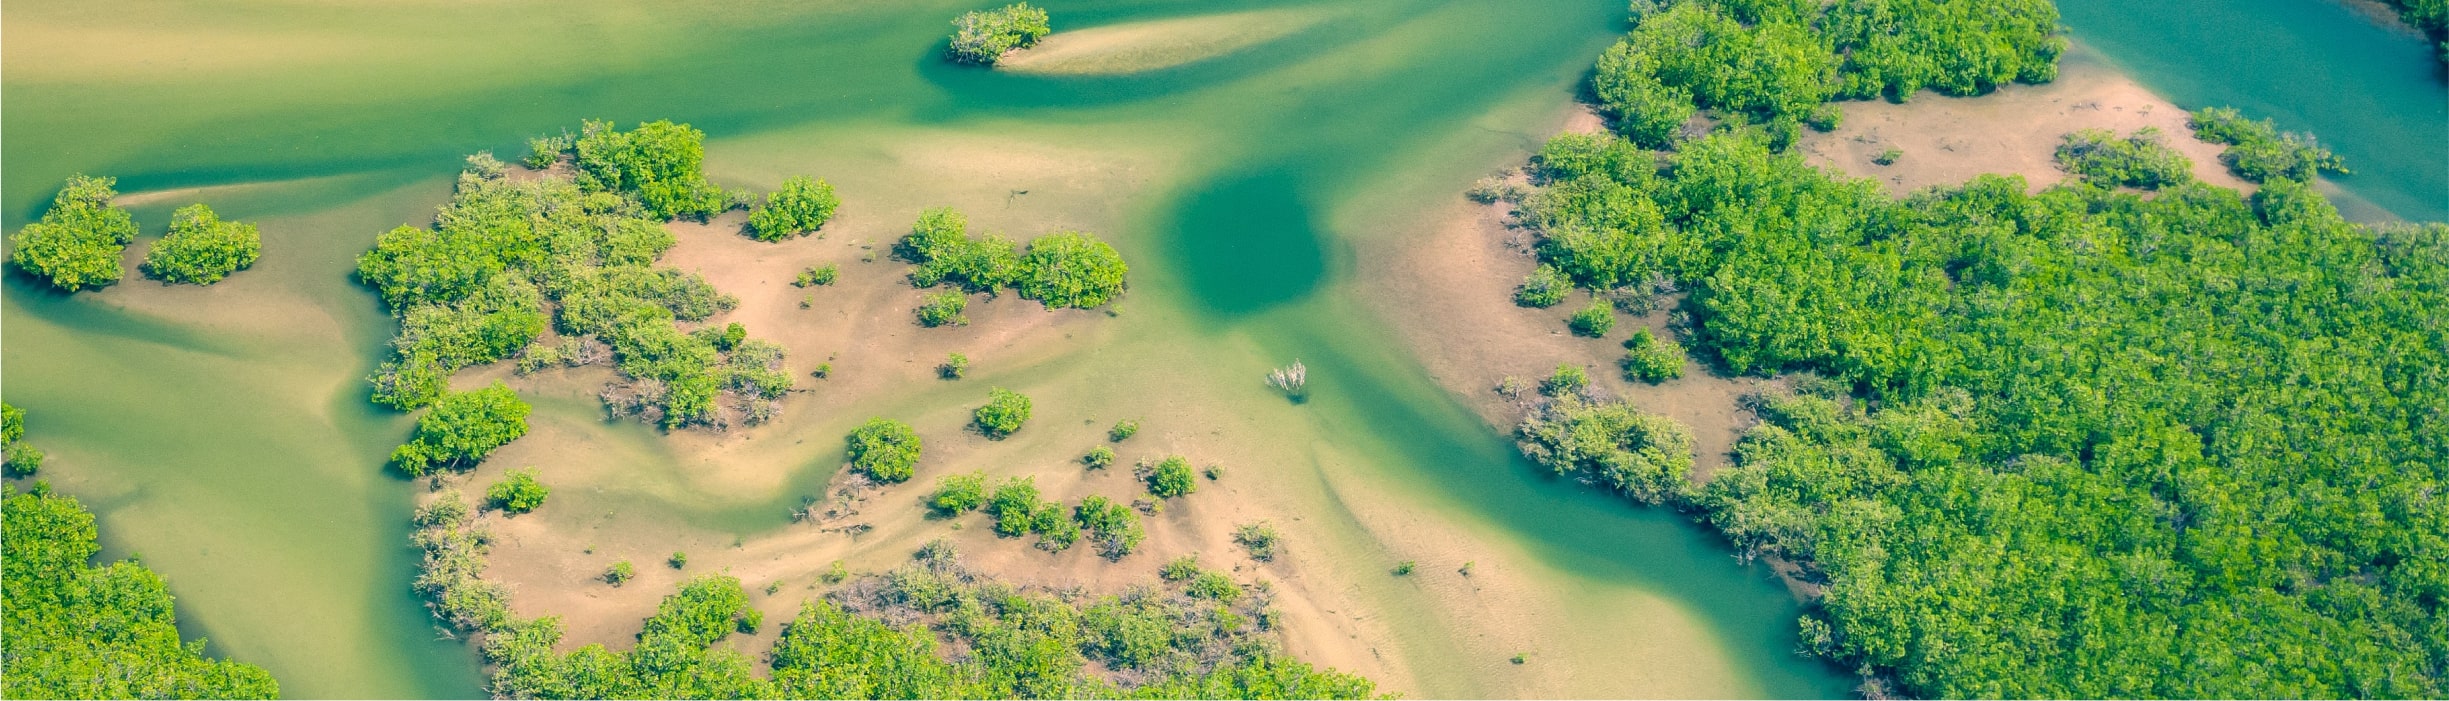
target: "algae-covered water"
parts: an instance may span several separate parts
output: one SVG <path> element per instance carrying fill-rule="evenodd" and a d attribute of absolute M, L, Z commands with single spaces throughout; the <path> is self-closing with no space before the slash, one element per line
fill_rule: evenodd
<path fill-rule="evenodd" d="M 14 231 L 70 172 L 116 175 L 125 193 L 204 187 L 136 208 L 153 237 L 172 206 L 197 199 L 264 227 L 265 262 L 213 289 L 163 288 L 136 279 L 102 294 L 55 295 L 11 275 L 0 308 L 6 397 L 32 412 L 31 438 L 55 455 L 45 476 L 96 507 L 111 554 L 137 554 L 171 581 L 190 633 L 211 637 L 215 651 L 265 665 L 298 697 L 476 696 L 478 669 L 465 645 L 438 637 L 407 589 L 415 567 L 404 524 L 414 486 L 379 470 L 407 422 L 361 399 L 390 327 L 374 299 L 348 280 L 351 258 L 388 227 L 426 221 L 462 155 L 482 148 L 517 154 L 520 140 L 590 119 L 687 121 L 708 132 L 713 175 L 776 155 L 775 140 L 816 133 L 837 144 L 917 130 L 990 136 L 1022 132 L 1068 143 L 1126 142 L 1165 160 L 1164 176 L 1116 210 L 1122 226 L 1105 233 L 1135 261 L 1131 305 L 1170 325 L 1209 362 L 1184 372 L 1237 373 L 1300 356 L 1318 378 L 1314 401 L 1278 418 L 1335 441 L 1337 478 L 1372 484 L 1419 510 L 1528 554 L 1584 624 L 1554 634 L 1565 660 L 1622 659 L 1558 694 L 1824 697 L 1846 693 L 1842 675 L 1792 653 L 1796 603 L 1777 581 L 1674 514 L 1642 509 L 1539 474 L 1409 358 L 1351 285 L 1359 242 L 1404 236 L 1403 223 L 1534 144 L 1528 130 L 1559 112 L 1598 51 L 1623 29 L 1620 1 L 1502 0 L 1310 2 L 1048 1 L 1060 29 L 1260 9 L 1305 19 L 1301 29 L 1228 55 L 1147 73 L 1097 76 L 1010 75 L 955 68 L 935 58 L 957 2 L 657 2 L 551 0 L 518 4 L 55 1 L 10 2 L 5 21 L 0 202 Z M 2344 183 L 2387 207 L 2424 215 L 2375 183 L 2395 182 L 2378 144 L 2408 119 L 2365 129 L 2282 117 L 2291 128 L 2314 128 L 2369 174 Z M 1516 688 L 1417 639 L 1391 652 L 1414 657 L 1419 696 L 1482 696 Z M 1654 631 L 1610 608 L 1635 594 L 1683 614 Z M 1389 628 L 1435 637 L 1434 615 L 1418 603 L 1389 606 Z M 1694 647 L 1709 665 L 1634 656 L 1644 644 Z M 779 509 L 720 520 L 746 530 L 779 525 Z"/>

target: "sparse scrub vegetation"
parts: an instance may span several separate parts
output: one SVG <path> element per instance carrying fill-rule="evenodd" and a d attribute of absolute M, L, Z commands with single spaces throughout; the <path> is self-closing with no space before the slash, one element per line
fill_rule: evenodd
<path fill-rule="evenodd" d="M 956 63 L 989 66 L 995 65 L 1010 51 L 1028 48 L 1051 32 L 1050 19 L 1045 10 L 1022 2 L 991 10 L 965 12 L 953 21 L 955 29 L 947 49 L 947 56 Z"/>
<path fill-rule="evenodd" d="M 2166 145 L 2157 128 L 2143 127 L 2123 139 L 2104 129 L 2085 129 L 2066 135 L 2055 154 L 2058 166 L 2067 172 L 2106 186 L 2120 186 L 2151 190 L 2191 181 L 2191 164 L 2184 155 Z"/>

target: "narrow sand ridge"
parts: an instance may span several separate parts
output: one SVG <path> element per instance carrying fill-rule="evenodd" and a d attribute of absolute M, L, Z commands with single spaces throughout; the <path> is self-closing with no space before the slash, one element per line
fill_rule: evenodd
<path fill-rule="evenodd" d="M 999 63 L 998 69 L 1020 73 L 1056 75 L 1113 75 L 1157 70 L 1217 57 L 1286 36 L 1321 22 L 1328 14 L 1316 9 L 1279 9 L 1199 16 L 1111 25 L 1055 33 L 1030 49 L 1010 54 Z"/>

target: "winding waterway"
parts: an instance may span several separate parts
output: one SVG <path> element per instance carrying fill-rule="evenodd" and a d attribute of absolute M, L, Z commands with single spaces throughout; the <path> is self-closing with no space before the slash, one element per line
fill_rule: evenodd
<path fill-rule="evenodd" d="M 204 198 L 228 217 L 260 222 L 267 240 L 264 264 L 208 291 L 130 282 L 104 293 L 61 297 L 11 275 L 0 305 L 6 397 L 33 413 L 31 437 L 55 454 L 45 475 L 98 510 L 110 554 L 136 553 L 169 578 L 191 633 L 272 670 L 292 697 L 429 697 L 479 694 L 475 661 L 462 644 L 438 638 L 406 588 L 414 567 L 404 523 L 413 486 L 378 469 L 406 421 L 365 404 L 363 383 L 391 329 L 372 297 L 349 281 L 350 261 L 380 230 L 429 217 L 461 155 L 594 118 L 685 120 L 707 131 L 718 178 L 728 145 L 779 132 L 861 133 L 905 126 L 972 132 L 1105 130 L 1165 147 L 1177 175 L 1127 210 L 1130 230 L 1109 233 L 1135 261 L 1134 305 L 1170 305 L 1197 327 L 1187 344 L 1228 332 L 1257 351 L 1214 363 L 1226 371 L 1301 356 L 1319 377 L 1315 400 L 1292 415 L 1354 456 L 1344 476 L 1404 493 L 1414 506 L 1521 548 L 1565 586 L 1652 596 L 1687 614 L 1727 664 L 1693 672 L 1623 659 L 1625 684 L 1574 687 L 1590 695 L 1832 696 L 1846 693 L 1842 675 L 1791 653 L 1796 603 L 1775 579 L 1674 514 L 1641 509 L 1540 474 L 1407 357 L 1349 286 L 1356 239 L 1400 234 L 1331 224 L 1404 207 L 1360 200 L 1389 178 L 1449 197 L 1491 163 L 1520 157 L 1527 136 L 1482 128 L 1484 116 L 1553 113 L 1622 24 L 1620 1 L 1460 0 L 1445 2 L 1047 2 L 1062 27 L 1261 9 L 1314 14 L 1306 28 L 1223 57 L 1129 76 L 1015 76 L 949 67 L 933 56 L 956 2 L 811 3 L 758 0 L 706 6 L 616 0 L 438 8 L 424 3 L 10 2 L 0 94 L 8 104 L 0 193 L 11 231 L 27 222 L 69 172 L 118 175 L 123 192 L 215 187 L 136 208 L 155 236 L 171 205 Z M 2400 51 L 2335 57 L 2309 48 L 2190 64 L 2157 57 L 2149 47 L 2179 40 L 2240 49 L 2245 39 L 2112 29 L 2094 2 L 2067 4 L 2077 34 L 2184 104 L 2234 104 L 2319 133 L 2360 169 L 2344 187 L 2407 217 L 2439 218 L 2443 199 L 2439 85 L 2400 81 Z M 2319 100 L 2255 83 L 2238 94 L 2218 71 L 2253 73 L 2299 59 L 2391 79 L 2370 113 L 2356 119 L 2305 106 Z M 1506 688 L 1458 670 L 1424 671 L 1413 696 L 1476 696 Z M 2229 21 L 2294 22 L 2294 4 L 2240 3 Z M 2399 36 L 2370 26 L 2299 35 L 2308 44 Z M 1619 625 L 1596 594 L 1582 598 L 1593 626 Z M 779 509 L 759 509 L 738 528 L 779 527 Z M 1604 634 L 1559 634 L 1605 657 Z M 1681 674 L 1711 675 L 1693 684 L 1644 681 Z"/>

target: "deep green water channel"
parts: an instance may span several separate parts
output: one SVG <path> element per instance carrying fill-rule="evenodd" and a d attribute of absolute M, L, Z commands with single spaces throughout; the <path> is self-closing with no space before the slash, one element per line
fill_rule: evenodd
<path fill-rule="evenodd" d="M 1593 58 L 1622 28 L 1618 0 L 1364 0 L 1340 3 L 1047 1 L 1061 25 L 1081 27 L 1239 9 L 1316 7 L 1325 19 L 1307 30 L 1224 58 L 1128 77 L 1026 77 L 956 69 L 934 59 L 947 19 L 968 4 L 743 2 L 712 5 L 564 1 L 440 9 L 374 5 L 26 0 L 8 5 L 0 199 L 13 232 L 70 172 L 117 174 L 125 191 L 335 176 L 212 199 L 226 217 L 265 220 L 271 260 L 250 273 L 315 304 L 292 325 L 48 294 L 11 275 L 0 310 L 6 397 L 35 414 L 34 439 L 55 453 L 57 479 L 96 506 L 112 554 L 140 552 L 173 583 L 192 633 L 273 670 L 293 697 L 421 697 L 477 695 L 477 669 L 464 645 L 437 637 L 406 589 L 415 565 L 403 525 L 413 487 L 377 469 L 407 424 L 361 400 L 389 327 L 373 299 L 348 281 L 349 259 L 389 226 L 425 220 L 461 155 L 482 148 L 517 154 L 519 139 L 590 119 L 690 121 L 716 140 L 811 127 L 1130 124 L 1135 138 L 1181 143 L 1183 182 L 1134 207 L 1137 231 L 1112 232 L 1148 271 L 1135 294 L 1190 306 L 1204 323 L 1248 334 L 1272 355 L 1309 360 L 1320 397 L 1304 409 L 1379 462 L 1382 479 L 1414 484 L 1503 528 L 1547 566 L 1593 579 L 1634 583 L 1693 610 L 1729 651 L 1754 694 L 1785 697 L 1843 696 L 1849 683 L 1834 671 L 1791 654 L 1796 606 L 1779 583 L 1676 515 L 1634 508 L 1540 474 L 1405 356 L 1347 288 L 1360 232 L 1329 225 L 1387 178 L 1456 190 L 1531 144 L 1474 119 L 1565 100 Z M 2440 218 L 2446 186 L 2441 89 L 2417 43 L 2365 23 L 2289 29 L 2285 40 L 2215 28 L 2297 23 L 2320 2 L 2178 2 L 2168 13 L 2214 16 L 2211 30 L 2187 34 L 2181 22 L 2118 22 L 2108 4 L 2084 0 L 2065 9 L 2080 36 L 2183 104 L 2232 104 L 2320 134 L 2360 171 L 2343 186 L 2408 217 Z M 73 71 L 17 52 L 122 26 L 176 38 L 221 35 L 280 56 L 227 70 L 136 50 L 103 68 Z M 138 209 L 156 236 L 167 206 Z M 2363 87 L 2374 101 L 2332 109 Z"/>

